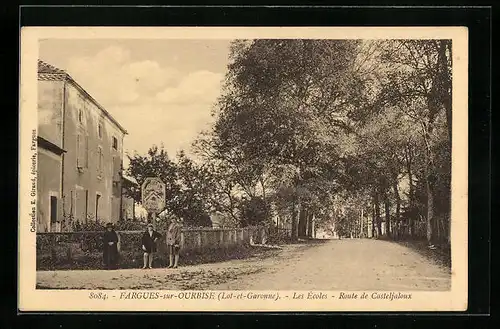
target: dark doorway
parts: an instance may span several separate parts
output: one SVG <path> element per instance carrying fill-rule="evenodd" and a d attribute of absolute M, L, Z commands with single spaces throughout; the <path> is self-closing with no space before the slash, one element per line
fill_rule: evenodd
<path fill-rule="evenodd" d="M 98 220 L 99 209 L 99 202 L 101 195 L 97 194 L 96 197 L 96 204 L 95 211 L 96 223 L 99 219 Z"/>
<path fill-rule="evenodd" d="M 51 223 L 56 223 L 57 221 L 57 197 L 55 196 L 50 196 L 50 219 Z"/>

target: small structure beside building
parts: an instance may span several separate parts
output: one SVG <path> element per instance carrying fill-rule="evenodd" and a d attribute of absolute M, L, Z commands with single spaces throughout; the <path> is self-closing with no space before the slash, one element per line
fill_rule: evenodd
<path fill-rule="evenodd" d="M 122 175 L 123 180 L 122 189 L 122 201 L 121 210 L 122 212 L 121 219 L 126 220 L 136 220 L 135 205 L 135 200 L 131 197 L 127 195 L 126 191 L 132 186 L 139 186 L 136 180 L 132 177 L 126 175 Z"/>
<path fill-rule="evenodd" d="M 37 223 L 38 230 L 43 232 L 60 230 L 60 219 L 62 216 L 62 208 L 59 204 L 62 177 L 61 173 L 62 163 L 62 155 L 67 152 L 59 146 L 38 135 L 37 139 L 38 173 L 42 172 L 42 175 L 38 174 L 37 183 L 38 206 Z"/>

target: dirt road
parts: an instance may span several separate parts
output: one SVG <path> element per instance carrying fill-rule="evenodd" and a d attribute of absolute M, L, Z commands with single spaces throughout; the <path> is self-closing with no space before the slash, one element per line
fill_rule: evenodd
<path fill-rule="evenodd" d="M 406 247 L 387 241 L 361 239 L 345 240 L 331 240 L 319 243 L 286 245 L 272 257 L 261 258 L 257 257 L 243 260 L 236 260 L 218 263 L 183 267 L 176 269 L 154 269 L 150 270 L 130 269 L 107 271 L 98 270 L 76 271 L 37 271 L 37 288 L 68 289 L 147 289 L 170 290 L 192 289 L 231 290 L 444 290 L 450 289 L 451 275 L 449 270 Z"/>

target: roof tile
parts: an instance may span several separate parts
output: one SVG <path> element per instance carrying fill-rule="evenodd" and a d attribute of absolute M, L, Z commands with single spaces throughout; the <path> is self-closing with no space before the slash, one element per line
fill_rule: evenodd
<path fill-rule="evenodd" d="M 60 74 L 68 74 L 65 71 L 51 65 L 41 60 L 38 60 L 38 73 Z"/>

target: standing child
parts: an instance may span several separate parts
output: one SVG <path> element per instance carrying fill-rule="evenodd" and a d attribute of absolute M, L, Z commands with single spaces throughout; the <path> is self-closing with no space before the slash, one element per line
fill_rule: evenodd
<path fill-rule="evenodd" d="M 156 242 L 161 238 L 161 234 L 155 231 L 152 224 L 148 224 L 147 229 L 142 238 L 142 249 L 144 252 L 144 264 L 143 269 L 149 268 L 150 269 L 152 268 L 153 258 L 154 253 L 157 251 Z"/>
<path fill-rule="evenodd" d="M 178 266 L 181 235 L 181 226 L 183 221 L 180 217 L 179 219 L 173 219 L 169 225 L 167 232 L 167 243 L 169 255 L 169 264 L 168 268 L 177 268 Z"/>

